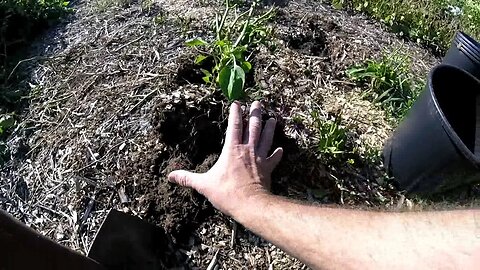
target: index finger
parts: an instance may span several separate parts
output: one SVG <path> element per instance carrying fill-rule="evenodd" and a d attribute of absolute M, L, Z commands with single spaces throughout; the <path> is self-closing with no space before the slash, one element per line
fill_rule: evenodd
<path fill-rule="evenodd" d="M 226 133 L 225 145 L 230 145 L 241 144 L 242 138 L 242 130 L 243 126 L 242 115 L 242 110 L 240 104 L 237 102 L 233 102 L 230 108 L 229 118 L 228 121 L 228 125 Z"/>

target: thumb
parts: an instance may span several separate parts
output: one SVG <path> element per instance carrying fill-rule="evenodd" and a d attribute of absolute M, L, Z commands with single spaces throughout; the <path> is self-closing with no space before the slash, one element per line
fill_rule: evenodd
<path fill-rule="evenodd" d="M 172 171 L 168 176 L 168 180 L 172 182 L 180 185 L 186 187 L 190 187 L 196 189 L 197 189 L 198 183 L 201 176 L 201 174 L 194 173 L 182 170 Z"/>
<path fill-rule="evenodd" d="M 267 162 L 268 166 L 272 172 L 274 170 L 281 160 L 283 156 L 283 149 L 281 148 L 277 148 L 270 157 L 267 158 Z"/>

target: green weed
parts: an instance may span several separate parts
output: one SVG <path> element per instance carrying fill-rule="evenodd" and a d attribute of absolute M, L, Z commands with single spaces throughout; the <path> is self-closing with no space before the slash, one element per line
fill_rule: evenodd
<path fill-rule="evenodd" d="M 214 24 L 214 32 L 215 36 L 212 41 L 208 42 L 200 38 L 195 38 L 187 41 L 186 45 L 190 47 L 196 48 L 199 53 L 194 60 L 196 65 L 201 65 L 210 60 L 214 66 L 210 69 L 201 69 L 204 75 L 203 79 L 205 83 L 210 84 L 218 85 L 226 97 L 230 100 L 234 100 L 242 98 L 245 94 L 244 88 L 245 86 L 246 74 L 252 70 L 251 58 L 256 48 L 261 44 L 266 44 L 270 38 L 272 30 L 266 23 L 273 18 L 275 9 L 273 7 L 264 13 L 259 15 L 255 15 L 257 3 L 253 2 L 248 10 L 244 12 L 240 12 L 236 5 L 230 6 L 230 1 L 226 0 L 226 7 L 223 15 L 217 14 Z M 231 17 L 230 13 L 235 13 Z"/>
<path fill-rule="evenodd" d="M 453 36 L 457 30 L 463 30 L 475 37 L 480 38 L 480 2 L 473 0 L 332 0 L 333 7 L 350 9 L 362 12 L 384 23 L 391 28 L 393 32 L 399 33 L 404 36 L 433 48 L 435 52 L 444 53 L 449 47 Z"/>
<path fill-rule="evenodd" d="M 311 115 L 314 121 L 315 133 L 316 131 L 315 140 L 316 150 L 321 156 L 334 157 L 334 158 L 346 152 L 347 131 L 341 124 L 341 117 L 337 117 L 333 119 L 326 119 L 320 115 L 318 111 L 313 111 Z"/>
<path fill-rule="evenodd" d="M 360 153 L 356 153 L 361 157 L 362 160 L 368 164 L 376 164 L 380 163 L 382 159 L 381 156 L 381 151 L 380 149 L 369 146 L 363 146 L 364 150 Z"/>
<path fill-rule="evenodd" d="M 55 20 L 62 16 L 65 12 L 69 11 L 68 4 L 69 6 L 69 1 L 59 0 L 45 0 L 41 1 L 27 0 L 2 0 L 0 3 L 0 10 L 2 26 L 5 27 L 9 20 L 16 16 L 21 16 L 29 21 L 23 23 L 28 23 L 31 21 L 51 20 Z"/>
<path fill-rule="evenodd" d="M 347 75 L 354 81 L 363 85 L 367 85 L 368 88 L 362 97 L 373 102 L 378 105 L 389 113 L 391 117 L 398 119 L 402 118 L 411 107 L 420 90 L 420 85 L 410 73 L 410 59 L 404 55 L 394 52 L 383 56 L 380 60 L 369 60 L 365 63 L 361 65 L 353 67 L 347 70 Z"/>
<path fill-rule="evenodd" d="M 461 20 L 461 24 L 465 29 L 465 31 L 470 33 L 478 38 L 480 38 L 480 3 L 479 1 L 469 0 L 465 0 L 463 6 L 463 14 L 460 19 Z"/>

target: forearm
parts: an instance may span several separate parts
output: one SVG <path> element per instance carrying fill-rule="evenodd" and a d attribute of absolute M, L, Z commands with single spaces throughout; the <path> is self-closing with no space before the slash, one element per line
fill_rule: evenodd
<path fill-rule="evenodd" d="M 243 225 L 314 268 L 329 269 L 386 269 L 432 268 L 450 269 L 474 267 L 480 261 L 480 210 L 427 213 L 385 213 L 328 208 L 305 205 L 275 196 L 268 195 L 256 198 L 245 204 L 234 216 Z"/>
<path fill-rule="evenodd" d="M 271 173 L 280 161 L 283 151 L 280 147 L 269 156 L 276 124 L 274 119 L 268 119 L 262 131 L 262 116 L 260 102 L 254 102 L 250 109 L 249 123 L 243 132 L 242 110 L 239 103 L 233 103 L 230 112 L 224 147 L 218 161 L 207 173 L 197 174 L 185 171 L 175 171 L 169 174 L 169 179 L 181 185 L 194 188 L 209 199 L 216 208 L 234 218 L 248 228 L 314 268 L 338 269 L 418 269 L 433 268 L 437 269 L 472 268 L 478 264 L 480 252 L 480 237 L 476 238 L 480 225 L 480 212 L 474 211 L 400 214 L 345 210 L 304 205 L 271 195 L 266 195 L 271 179 Z M 476 224 L 474 215 L 479 216 Z"/>

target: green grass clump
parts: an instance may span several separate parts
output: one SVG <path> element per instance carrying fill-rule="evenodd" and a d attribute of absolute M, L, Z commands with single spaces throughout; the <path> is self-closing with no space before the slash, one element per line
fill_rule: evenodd
<path fill-rule="evenodd" d="M 236 5 L 231 6 L 229 0 L 226 0 L 226 7 L 223 15 L 217 14 L 214 23 L 214 32 L 215 36 L 212 41 L 208 42 L 200 38 L 195 38 L 186 42 L 186 45 L 197 49 L 198 53 L 194 61 L 199 66 L 210 62 L 214 64 L 210 67 L 201 69 L 204 75 L 203 79 L 205 83 L 219 86 L 226 97 L 230 100 L 235 100 L 244 97 L 245 91 L 246 74 L 250 72 L 252 68 L 251 59 L 253 53 L 258 46 L 262 44 L 267 44 L 272 34 L 272 29 L 266 24 L 275 14 L 273 7 L 264 13 L 254 15 L 258 4 L 254 1 L 246 12 L 240 12 Z M 233 17 L 230 13 L 234 13 Z"/>
<path fill-rule="evenodd" d="M 376 104 L 385 110 L 393 119 L 401 119 L 408 111 L 421 90 L 423 84 L 419 82 L 413 76 L 410 72 L 411 63 L 408 57 L 397 52 L 386 54 L 379 60 L 369 60 L 362 64 L 351 68 L 347 70 L 347 75 L 354 81 L 362 85 L 366 85 L 367 89 L 363 96 L 366 99 Z"/>
<path fill-rule="evenodd" d="M 391 28 L 393 32 L 399 33 L 413 40 L 433 48 L 437 53 L 443 53 L 449 48 L 452 38 L 457 30 L 462 30 L 476 38 L 480 38 L 480 1 L 474 0 L 333 0 L 332 3 L 336 8 L 342 8 L 351 9 L 362 12 L 384 23 Z"/>
<path fill-rule="evenodd" d="M 336 158 L 340 155 L 345 153 L 346 149 L 347 135 L 347 131 L 345 127 L 341 125 L 341 117 L 338 117 L 330 119 L 326 119 L 320 115 L 318 111 L 312 111 L 311 114 L 313 121 L 314 119 L 315 137 L 316 152 L 322 157 L 332 158 Z"/>

